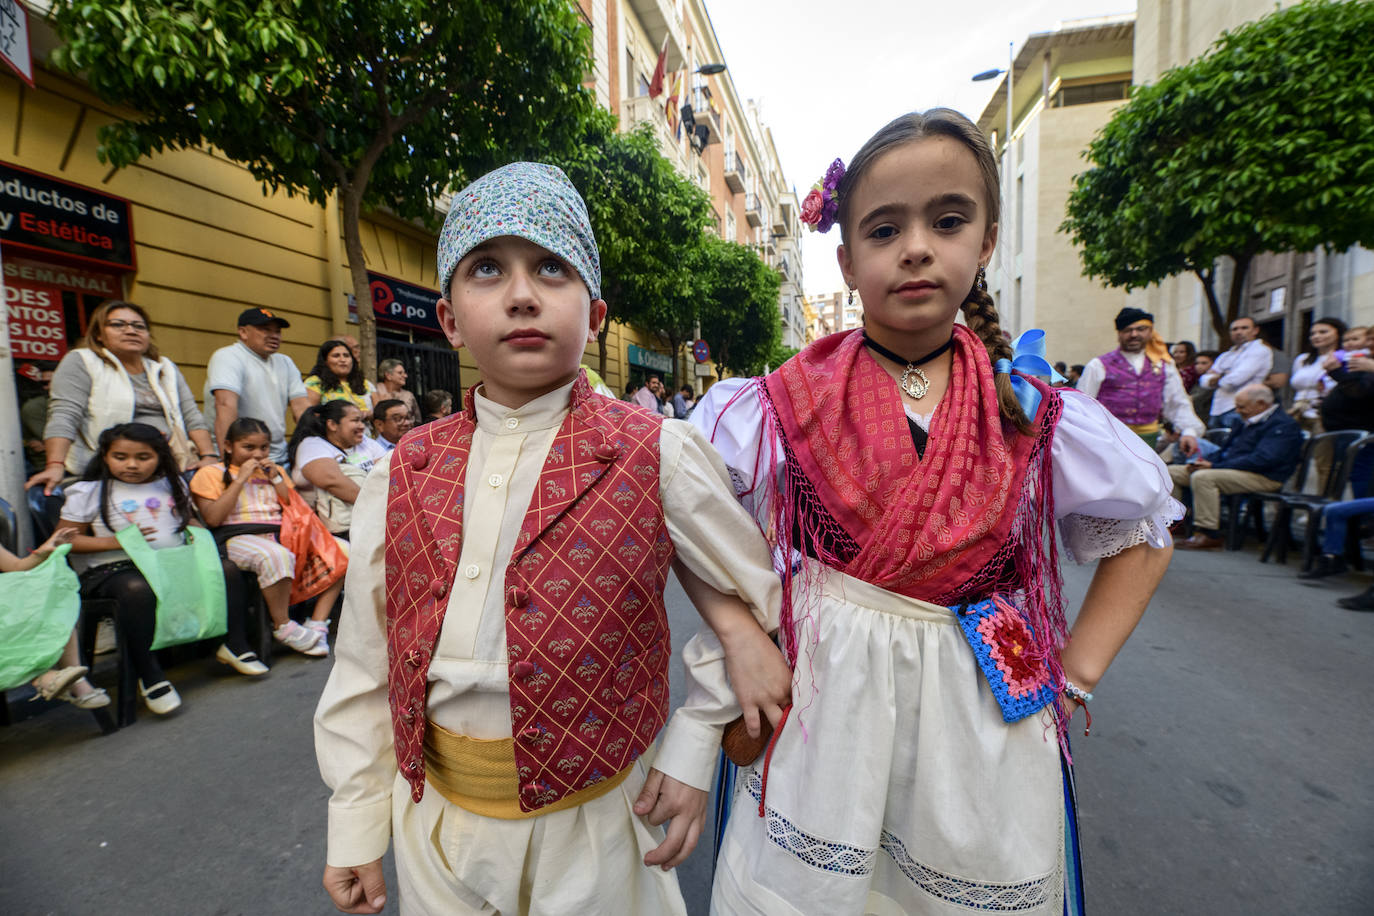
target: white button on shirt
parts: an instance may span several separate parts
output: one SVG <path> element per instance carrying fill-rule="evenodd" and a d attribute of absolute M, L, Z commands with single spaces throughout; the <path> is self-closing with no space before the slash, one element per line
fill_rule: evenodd
<path fill-rule="evenodd" d="M 502 474 L 492 474 L 488 479 L 489 485 L 494 488 L 500 487 L 504 481 Z"/>
<path fill-rule="evenodd" d="M 505 422 L 506 427 L 513 430 L 518 428 L 520 424 L 519 418 L 511 416 Z"/>
<path fill-rule="evenodd" d="M 475 579 L 480 575 L 481 571 L 480 566 L 476 564 L 469 564 L 463 571 L 464 576 L 469 579 Z"/>

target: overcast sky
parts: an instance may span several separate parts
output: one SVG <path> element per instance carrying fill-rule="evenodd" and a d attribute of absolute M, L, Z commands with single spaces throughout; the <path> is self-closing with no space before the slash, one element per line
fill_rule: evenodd
<path fill-rule="evenodd" d="M 973 83 L 969 77 L 985 69 L 1006 67 L 1009 41 L 1019 50 L 1029 34 L 1053 30 L 1060 21 L 1134 11 L 1133 0 L 962 0 L 948 3 L 931 0 L 707 0 L 709 12 L 739 95 L 759 102 L 763 121 L 772 131 L 787 181 L 803 196 L 836 156 L 848 161 L 868 137 L 899 113 L 939 106 L 955 107 L 976 121 L 999 81 Z M 844 287 L 834 256 L 838 229 L 822 236 L 803 229 L 804 284 L 807 294 L 831 292 Z"/>

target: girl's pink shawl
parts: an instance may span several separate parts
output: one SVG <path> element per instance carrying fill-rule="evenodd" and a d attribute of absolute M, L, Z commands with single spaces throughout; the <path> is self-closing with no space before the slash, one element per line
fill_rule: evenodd
<path fill-rule="evenodd" d="M 1024 611 L 1036 641 L 1031 657 L 1048 662 L 1057 685 L 1064 679 L 1057 655 L 1067 638 L 1053 529 L 1050 444 L 1062 405 L 1057 393 L 1031 378 L 1042 395 L 1032 435 L 1023 435 L 1000 416 L 994 377 L 984 345 L 966 326 L 955 325 L 950 385 L 933 418 L 923 459 L 914 447 L 898 386 L 864 346 L 862 330 L 828 336 L 811 345 L 767 377 L 758 388 L 767 427 L 784 443 L 783 452 L 760 471 L 779 485 L 772 501 L 772 537 L 782 549 L 784 586 L 783 633 L 789 660 L 797 660 L 797 635 L 792 612 L 793 548 L 818 558 L 826 565 L 896 593 L 946 606 L 1003 594 Z"/>

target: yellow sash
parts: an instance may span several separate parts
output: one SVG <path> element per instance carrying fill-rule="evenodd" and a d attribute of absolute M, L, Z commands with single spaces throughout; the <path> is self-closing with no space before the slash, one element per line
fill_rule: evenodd
<path fill-rule="evenodd" d="M 1131 430 L 1137 434 L 1143 436 L 1161 432 L 1162 426 L 1158 421 L 1144 424 L 1128 425 Z"/>
<path fill-rule="evenodd" d="M 426 728 L 423 748 L 426 766 L 426 779 L 430 786 L 455 805 L 478 815 L 503 819 L 520 819 L 538 816 L 579 806 L 607 794 L 622 783 L 633 768 L 633 764 L 600 783 L 567 795 L 555 802 L 533 811 L 523 811 L 520 807 L 513 738 L 487 740 L 475 739 L 453 733 L 429 721 Z"/>

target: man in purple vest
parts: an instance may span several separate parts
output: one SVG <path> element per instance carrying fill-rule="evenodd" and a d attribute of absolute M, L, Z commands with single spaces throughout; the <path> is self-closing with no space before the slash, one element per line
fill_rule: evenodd
<path fill-rule="evenodd" d="M 1187 457 L 1199 450 L 1198 437 L 1205 431 L 1184 389 L 1181 378 L 1164 345 L 1154 334 L 1152 314 L 1130 307 L 1121 309 L 1115 320 L 1119 344 L 1117 349 L 1093 359 L 1085 366 L 1077 386 L 1078 390 L 1098 399 L 1107 409 L 1153 447 L 1161 429 L 1160 418 L 1166 419 L 1180 435 L 1179 448 Z"/>

